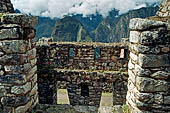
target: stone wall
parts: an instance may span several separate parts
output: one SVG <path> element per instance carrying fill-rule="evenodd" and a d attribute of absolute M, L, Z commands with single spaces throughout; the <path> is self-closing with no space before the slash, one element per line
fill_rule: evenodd
<path fill-rule="evenodd" d="M 136 18 L 138 19 L 132 19 L 130 23 L 130 30 L 131 28 L 130 37 L 130 57 L 128 71 L 129 76 L 128 83 L 128 87 L 127 102 L 129 105 L 131 109 L 132 113 L 166 113 L 170 112 L 170 80 L 170 31 L 169 26 L 167 22 L 156 21 L 147 19 L 142 19 Z"/>
<path fill-rule="evenodd" d="M 10 0 L 0 0 L 0 13 L 8 13 L 6 12 L 10 13 L 14 13 L 14 9 L 12 4 L 11 4 Z"/>
<path fill-rule="evenodd" d="M 57 42 L 59 43 L 52 43 L 45 45 L 41 45 L 37 46 L 38 53 L 41 58 L 39 59 L 45 59 L 49 61 L 47 62 L 42 62 L 45 63 L 49 63 L 52 68 L 67 69 L 71 69 L 90 70 L 100 70 L 119 71 L 125 71 L 127 70 L 128 54 L 128 45 L 123 44 L 119 43 L 116 44 L 116 43 L 107 44 L 103 43 L 80 43 L 66 42 L 61 43 Z M 100 51 L 96 53 L 98 54 L 95 59 L 95 51 Z M 71 53 L 73 55 L 68 55 Z M 48 58 L 43 58 L 46 57 Z"/>
<path fill-rule="evenodd" d="M 2 14 L 0 18 L 1 18 L 0 29 L 0 112 L 3 113 L 23 113 L 32 109 L 38 102 L 37 81 L 37 77 L 36 54 L 35 31 L 34 27 L 37 21 L 36 18 L 20 14 Z M 7 3 L 8 5 L 8 0 Z"/>
<path fill-rule="evenodd" d="M 99 106 L 100 102 L 101 96 L 102 91 L 104 91 L 103 86 L 108 90 L 114 91 L 114 104 L 121 104 L 125 103 L 125 99 L 127 90 L 126 83 L 127 85 L 127 68 L 128 56 L 127 45 L 119 44 L 112 44 L 92 43 L 88 44 L 82 43 L 51 43 L 44 45 L 37 45 L 38 65 L 38 72 L 39 96 L 40 102 L 45 103 L 56 104 L 56 85 L 59 86 L 58 81 L 65 82 L 69 94 L 70 104 L 73 105 L 82 105 Z M 82 89 L 82 84 L 87 86 L 89 94 L 88 96 L 82 96 L 81 93 Z M 97 59 L 94 58 L 95 54 L 95 48 L 100 48 L 100 57 Z M 73 56 L 69 56 L 69 48 L 73 48 L 74 52 Z M 45 95 L 50 89 L 51 95 L 47 99 L 47 95 Z M 114 65 L 110 65 L 111 62 Z M 111 87 L 106 87 L 107 86 L 113 86 Z M 45 80 L 47 82 L 44 84 Z M 50 102 L 49 100 L 54 100 Z"/>
<path fill-rule="evenodd" d="M 163 17 L 168 17 L 169 16 L 170 18 L 170 0 L 162 0 L 159 11 L 157 12 L 156 16 Z"/>

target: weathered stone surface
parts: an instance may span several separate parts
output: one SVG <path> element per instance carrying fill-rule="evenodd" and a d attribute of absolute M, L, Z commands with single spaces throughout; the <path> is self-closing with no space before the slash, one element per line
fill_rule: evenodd
<path fill-rule="evenodd" d="M 136 80 L 136 85 L 138 90 L 142 92 L 146 92 L 150 93 L 155 92 L 166 92 L 169 88 L 170 87 L 168 83 L 168 82 L 161 80 L 155 80 L 150 78 L 144 77 L 137 77 Z"/>
<path fill-rule="evenodd" d="M 4 66 L 5 72 L 9 74 L 16 74 L 25 73 L 30 69 L 31 69 L 30 63 L 27 63 L 23 65 L 14 65 Z"/>
<path fill-rule="evenodd" d="M 3 16 L 3 22 L 6 24 L 16 24 L 20 25 L 24 27 L 33 27 L 34 28 L 37 23 L 37 18 L 35 17 L 22 14 L 17 13 L 19 14 L 14 13 L 16 14 L 7 14 Z"/>
<path fill-rule="evenodd" d="M 0 58 L 0 64 L 5 64 L 12 65 L 17 64 L 15 65 L 19 64 L 18 65 L 20 64 L 21 65 L 28 62 L 28 58 L 26 54 L 7 54 L 9 55 L 4 55 L 1 57 Z"/>
<path fill-rule="evenodd" d="M 11 87 L 11 93 L 18 94 L 25 94 L 29 91 L 31 90 L 31 82 L 26 83 L 25 85 L 19 86 L 15 86 Z"/>
<path fill-rule="evenodd" d="M 4 86 L 0 86 L 0 97 L 4 96 L 8 93 L 7 92 Z"/>
<path fill-rule="evenodd" d="M 132 61 L 137 62 L 138 58 L 138 56 L 131 52 L 130 51 L 130 56 L 131 60 L 134 60 Z"/>
<path fill-rule="evenodd" d="M 164 96 L 164 102 L 163 100 L 164 104 L 170 104 L 170 96 Z"/>
<path fill-rule="evenodd" d="M 152 78 L 161 79 L 168 79 L 168 78 L 170 75 L 170 73 L 168 73 L 164 71 L 159 71 L 157 72 L 152 74 L 151 76 Z"/>
<path fill-rule="evenodd" d="M 159 54 L 161 52 L 161 48 L 158 46 L 147 46 L 136 44 L 131 44 L 130 47 L 131 50 L 138 53 L 147 54 Z"/>
<path fill-rule="evenodd" d="M 158 94 L 154 95 L 154 102 L 158 104 L 163 104 L 164 101 L 163 96 L 162 94 Z"/>
<path fill-rule="evenodd" d="M 145 76 L 146 77 L 151 75 L 151 71 L 148 69 L 144 69 L 138 65 L 136 64 L 135 63 L 135 68 L 134 73 L 135 71 L 136 76 L 142 76 L 140 77 Z"/>
<path fill-rule="evenodd" d="M 155 27 L 155 28 L 158 27 L 162 26 L 166 26 L 166 23 L 164 22 L 151 20 L 138 18 L 135 18 L 130 20 L 130 26 L 129 24 L 130 29 L 135 30 L 140 30 L 138 31 L 143 30 L 148 30 Z"/>
<path fill-rule="evenodd" d="M 139 60 L 138 61 L 140 66 L 143 67 L 157 67 L 166 66 L 170 66 L 170 64 L 169 60 L 168 55 L 158 55 L 144 54 L 139 54 Z"/>
<path fill-rule="evenodd" d="M 28 46 L 28 42 L 24 40 L 14 40 L 12 41 L 1 41 L 0 44 L 0 49 L 1 49 L 6 53 L 10 54 L 15 53 L 25 53 L 27 51 L 28 47 L 27 44 Z"/>
<path fill-rule="evenodd" d="M 18 74 L 20 75 L 10 75 L 0 76 L 0 84 L 4 84 L 8 85 L 13 84 L 24 84 L 26 81 L 26 76 L 24 75 Z"/>
<path fill-rule="evenodd" d="M 4 40 L 9 39 L 18 39 L 23 37 L 23 30 L 21 28 L 17 27 L 13 28 L 10 28 L 6 29 L 8 28 L 4 29 L 0 29 L 0 40 L 3 40 L 6 39 Z M 13 27 L 13 25 L 9 26 L 7 27 Z"/>
<path fill-rule="evenodd" d="M 0 3 L 0 7 L 1 5 L 0 9 L 0 13 L 14 13 L 14 10 L 13 5 L 12 5 L 10 0 L 1 0 Z"/>
<path fill-rule="evenodd" d="M 18 96 L 16 97 L 2 97 L 1 99 L 1 103 L 5 106 L 15 107 L 23 105 L 27 103 L 29 99 L 28 97 L 24 96 Z"/>
<path fill-rule="evenodd" d="M 170 4 L 169 6 L 170 2 L 169 0 L 162 0 L 160 8 L 156 15 L 162 17 L 166 17 L 170 16 L 170 12 L 169 14 L 170 10 Z"/>
<path fill-rule="evenodd" d="M 133 43 L 139 43 L 139 39 L 141 38 L 139 38 L 141 33 L 137 31 L 130 31 L 130 42 Z"/>

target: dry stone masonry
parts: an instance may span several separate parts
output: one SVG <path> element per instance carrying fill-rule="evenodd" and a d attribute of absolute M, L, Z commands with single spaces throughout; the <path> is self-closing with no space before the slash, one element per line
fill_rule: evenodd
<path fill-rule="evenodd" d="M 14 13 L 14 10 L 13 5 L 12 5 L 10 0 L 0 0 L 0 13 Z"/>
<path fill-rule="evenodd" d="M 37 81 L 37 77 L 36 54 L 35 31 L 34 27 L 37 23 L 37 19 L 36 18 L 20 14 L 7 14 L 3 13 L 0 18 L 1 18 L 0 29 L 0 112 L 3 113 L 24 113 L 27 111 L 31 110 L 38 102 Z"/>
<path fill-rule="evenodd" d="M 170 17 L 170 0 L 162 0 L 162 2 L 160 6 L 160 8 L 156 15 L 156 16 L 163 17 Z"/>
<path fill-rule="evenodd" d="M 137 18 L 138 19 L 132 19 L 130 23 L 130 30 L 131 28 L 130 37 L 130 57 L 128 71 L 129 76 L 128 83 L 128 87 L 127 102 L 129 105 L 131 109 L 132 113 L 165 113 L 170 112 L 170 77 L 170 35 L 169 24 L 166 22 L 157 21 L 145 19 L 141 19 Z"/>
<path fill-rule="evenodd" d="M 39 95 L 40 103 L 45 104 L 56 104 L 56 100 L 57 90 L 55 89 L 59 87 L 59 81 L 63 82 L 64 81 L 66 85 L 68 91 L 70 103 L 72 105 L 76 105 L 99 106 L 100 102 L 101 96 L 102 91 L 106 91 L 111 90 L 113 93 L 114 102 L 113 100 L 114 105 L 119 105 L 125 103 L 125 99 L 127 90 L 127 72 L 128 50 L 128 46 L 125 44 L 115 44 L 93 43 L 78 43 L 68 42 L 70 43 L 64 42 L 49 43 L 37 45 L 38 65 L 38 73 Z M 107 87 L 111 85 L 113 87 Z M 98 55 L 97 59 L 95 57 Z"/>

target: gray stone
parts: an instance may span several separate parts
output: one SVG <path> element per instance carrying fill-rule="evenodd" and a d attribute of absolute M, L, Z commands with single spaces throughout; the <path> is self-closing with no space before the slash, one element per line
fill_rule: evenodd
<path fill-rule="evenodd" d="M 164 99 L 163 101 L 163 95 L 161 94 L 157 94 L 155 95 L 154 96 L 154 102 L 158 104 L 163 104 Z"/>
<path fill-rule="evenodd" d="M 131 52 L 130 53 L 130 57 L 132 61 L 137 62 L 138 58 L 138 56 Z"/>
<path fill-rule="evenodd" d="M 11 93 L 18 94 L 25 94 L 29 91 L 31 90 L 31 82 L 26 83 L 25 85 L 19 86 L 15 86 L 11 87 Z"/>
<path fill-rule="evenodd" d="M 164 96 L 164 104 L 170 104 L 170 96 Z"/>
<path fill-rule="evenodd" d="M 16 74 L 25 73 L 31 68 L 30 63 L 27 63 L 23 65 L 14 65 L 4 66 L 5 72 L 12 74 Z"/>
<path fill-rule="evenodd" d="M 3 16 L 3 22 L 6 24 L 17 24 L 22 26 L 23 27 L 35 27 L 35 26 L 37 23 L 37 18 L 32 16 L 25 15 L 23 14 L 15 13 L 13 14 L 7 14 Z"/>
<path fill-rule="evenodd" d="M 151 93 L 140 93 L 139 90 L 136 94 L 138 99 L 142 102 L 145 103 L 150 104 L 154 102 L 154 95 Z"/>
<path fill-rule="evenodd" d="M 130 47 L 131 50 L 137 52 L 137 53 L 148 54 L 159 54 L 161 52 L 161 48 L 156 46 L 157 47 L 152 46 L 154 47 L 150 46 L 146 46 L 137 44 L 131 44 Z"/>
<path fill-rule="evenodd" d="M 170 73 L 168 73 L 164 71 L 159 71 L 154 73 L 150 76 L 153 78 L 160 79 L 168 79 L 168 78 L 170 75 Z"/>
<path fill-rule="evenodd" d="M 15 65 L 20 64 L 21 65 L 28 62 L 28 59 L 26 58 L 28 58 L 26 54 L 10 54 L 6 55 L 5 55 L 1 57 L 0 58 L 0 64 L 4 64 L 5 66 L 5 64 L 12 65 L 17 64 Z"/>
<path fill-rule="evenodd" d="M 24 84 L 26 81 L 26 76 L 24 75 L 19 75 L 21 74 L 17 75 L 10 75 L 0 76 L 0 82 L 1 80 L 0 85 L 3 84 L 1 85 L 8 84 L 6 85 L 15 84 Z"/>
<path fill-rule="evenodd" d="M 130 29 L 135 30 L 140 30 L 138 31 L 143 30 L 147 30 L 151 28 L 156 27 L 166 26 L 166 23 L 164 22 L 151 20 L 147 19 L 135 18 L 130 20 L 130 26 L 129 24 Z"/>
<path fill-rule="evenodd" d="M 151 78 L 143 77 L 136 77 L 136 85 L 138 90 L 142 92 L 146 92 L 150 93 L 155 92 L 166 92 L 169 88 L 170 87 L 168 83 L 169 82 L 167 82 L 163 80 L 155 80 Z"/>
<path fill-rule="evenodd" d="M 0 97 L 4 96 L 8 93 L 7 92 L 4 86 L 0 86 Z"/>
<path fill-rule="evenodd" d="M 5 106 L 15 107 L 19 106 L 24 105 L 28 102 L 29 98 L 25 96 L 21 96 L 15 97 L 17 96 L 13 97 L 2 97 L 1 99 L 1 103 Z"/>
<path fill-rule="evenodd" d="M 17 53 L 25 53 L 27 51 L 28 47 L 28 42 L 24 40 L 11 40 L 13 41 L 7 40 L 9 41 L 1 41 L 0 44 L 0 50 L 1 48 L 4 52 L 5 50 L 5 53 L 11 54 L 15 53 L 19 54 Z"/>
<path fill-rule="evenodd" d="M 0 32 L 0 40 L 9 39 L 18 39 L 23 37 L 23 33 L 22 29 L 18 27 L 19 28 L 10 28 L 6 29 L 8 28 L 5 29 L 1 29 Z"/>
<path fill-rule="evenodd" d="M 130 42 L 133 43 L 139 43 L 140 34 L 142 34 L 140 32 L 136 31 L 130 31 Z"/>
<path fill-rule="evenodd" d="M 170 64 L 169 60 L 168 55 L 158 55 L 144 54 L 139 54 L 139 61 L 138 62 L 141 67 L 159 67 L 166 66 L 170 66 Z"/>
<path fill-rule="evenodd" d="M 144 76 L 142 77 L 147 77 L 151 75 L 152 72 L 148 69 L 144 69 L 139 66 L 140 65 L 135 64 L 135 70 L 134 71 L 136 75 L 141 77 Z"/>

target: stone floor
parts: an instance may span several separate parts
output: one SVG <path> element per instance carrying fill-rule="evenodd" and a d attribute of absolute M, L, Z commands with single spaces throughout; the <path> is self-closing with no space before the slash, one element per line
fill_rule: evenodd
<path fill-rule="evenodd" d="M 127 112 L 122 112 L 122 108 L 121 106 L 117 106 L 111 107 L 103 106 L 98 109 L 96 107 L 90 106 L 79 106 L 63 105 L 54 105 L 56 106 L 52 105 L 38 105 L 32 110 L 33 111 L 28 113 L 125 113 Z"/>

